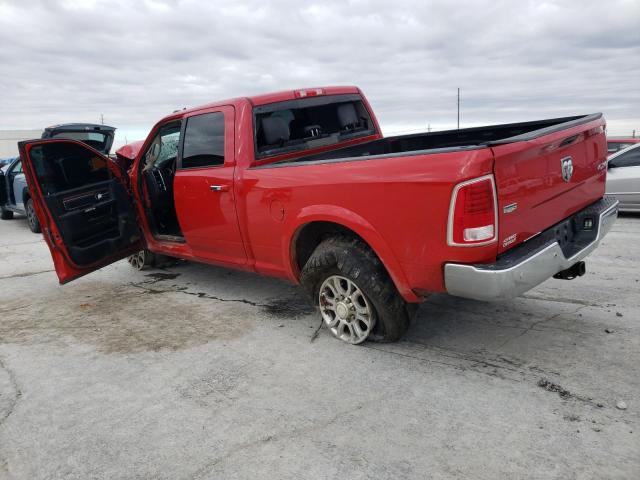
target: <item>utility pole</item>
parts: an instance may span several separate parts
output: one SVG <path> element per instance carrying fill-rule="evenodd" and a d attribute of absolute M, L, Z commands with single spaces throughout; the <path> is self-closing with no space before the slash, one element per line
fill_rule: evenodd
<path fill-rule="evenodd" d="M 101 119 L 101 124 L 104 125 L 104 117 L 102 113 L 101 113 L 100 117 Z"/>
<path fill-rule="evenodd" d="M 431 127 L 429 123 L 428 126 L 428 132 L 431 132 Z"/>
<path fill-rule="evenodd" d="M 458 86 L 457 91 L 457 128 L 459 131 L 460 127 L 460 89 Z"/>
<path fill-rule="evenodd" d="M 636 138 L 636 131 L 634 128 L 632 138 Z"/>

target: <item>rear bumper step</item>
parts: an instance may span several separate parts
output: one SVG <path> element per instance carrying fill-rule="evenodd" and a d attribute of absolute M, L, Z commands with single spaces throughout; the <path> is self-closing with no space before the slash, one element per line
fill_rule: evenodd
<path fill-rule="evenodd" d="M 500 256 L 494 264 L 466 265 L 446 262 L 444 269 L 446 291 L 452 295 L 486 301 L 509 299 L 518 296 L 557 274 L 570 269 L 580 262 L 596 248 L 612 227 L 618 214 L 618 202 L 613 196 L 607 196 Z"/>

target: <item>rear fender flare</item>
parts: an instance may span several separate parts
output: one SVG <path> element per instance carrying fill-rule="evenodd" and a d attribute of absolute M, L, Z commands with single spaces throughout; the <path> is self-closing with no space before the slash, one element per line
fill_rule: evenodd
<path fill-rule="evenodd" d="M 282 250 L 283 264 L 288 278 L 298 284 L 300 272 L 296 264 L 294 246 L 298 234 L 305 225 L 318 221 L 335 223 L 352 231 L 361 237 L 375 253 L 382 262 L 399 292 L 404 299 L 409 302 L 417 302 L 421 300 L 411 289 L 401 265 L 386 241 L 368 221 L 356 213 L 345 208 L 333 205 L 313 205 L 302 209 L 284 225 L 282 243 Z"/>

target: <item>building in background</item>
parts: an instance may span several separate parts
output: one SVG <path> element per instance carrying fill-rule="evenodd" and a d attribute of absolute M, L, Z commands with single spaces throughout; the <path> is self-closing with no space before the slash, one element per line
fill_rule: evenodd
<path fill-rule="evenodd" d="M 40 138 L 43 129 L 37 130 L 0 130 L 0 159 L 18 156 L 18 151 L 17 142 L 25 140 Z"/>

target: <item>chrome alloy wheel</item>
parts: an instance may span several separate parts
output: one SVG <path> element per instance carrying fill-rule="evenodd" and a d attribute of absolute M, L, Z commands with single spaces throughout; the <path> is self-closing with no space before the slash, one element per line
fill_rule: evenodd
<path fill-rule="evenodd" d="M 38 220 L 35 211 L 31 202 L 27 201 L 26 208 L 26 212 L 27 220 L 32 230 L 36 228 Z"/>
<path fill-rule="evenodd" d="M 352 280 L 338 275 L 334 275 L 327 278 L 322 284 L 319 291 L 319 306 L 324 321 L 334 336 L 350 344 L 359 344 L 366 340 L 375 325 L 375 315 L 372 307 L 362 291 Z"/>
<path fill-rule="evenodd" d="M 145 265 L 145 262 L 147 258 L 147 254 L 146 250 L 141 250 L 133 255 L 127 257 L 127 260 L 131 266 L 137 270 L 142 270 Z"/>

